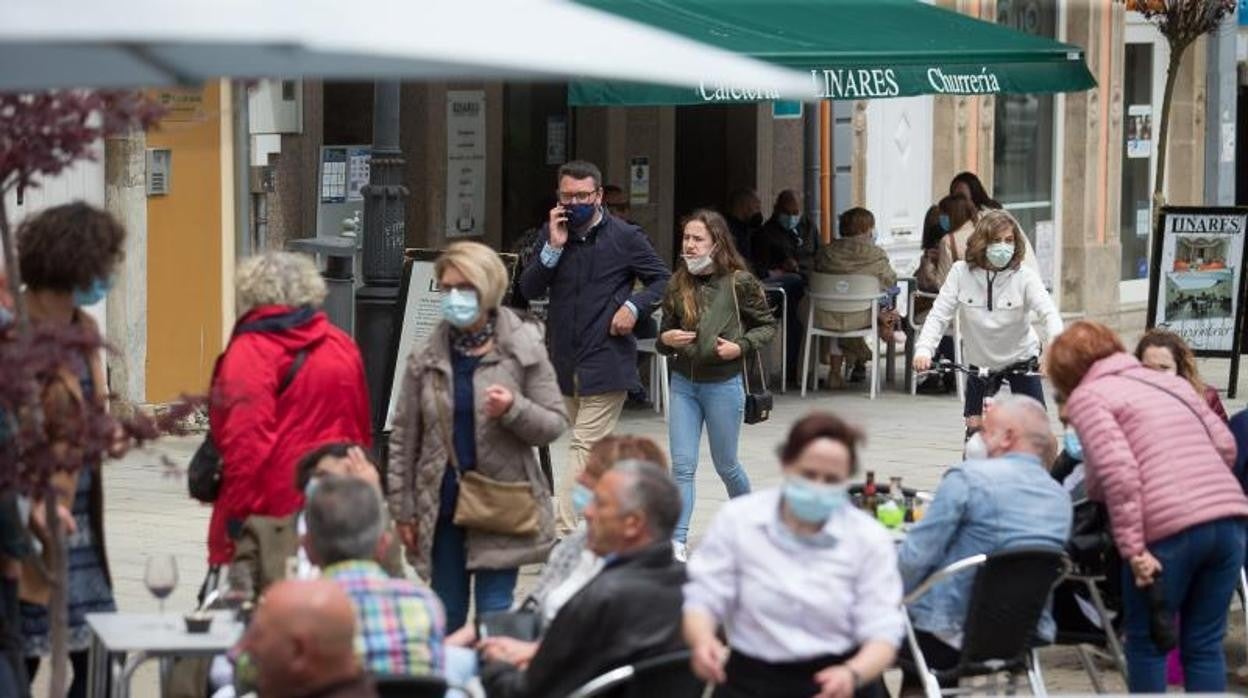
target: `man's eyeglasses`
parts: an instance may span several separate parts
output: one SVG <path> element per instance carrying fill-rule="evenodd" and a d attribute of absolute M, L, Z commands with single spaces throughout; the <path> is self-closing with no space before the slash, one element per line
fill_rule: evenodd
<path fill-rule="evenodd" d="M 588 191 L 568 192 L 558 192 L 558 201 L 562 204 L 568 204 L 575 203 L 579 204 L 590 203 L 599 190 L 596 189 Z"/>

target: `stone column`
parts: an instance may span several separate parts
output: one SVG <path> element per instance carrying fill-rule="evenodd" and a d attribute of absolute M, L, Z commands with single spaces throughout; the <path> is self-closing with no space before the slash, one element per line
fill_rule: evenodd
<path fill-rule="evenodd" d="M 146 402 L 147 324 L 147 216 L 145 145 L 145 133 L 136 130 L 129 135 L 105 139 L 105 206 L 122 224 L 126 230 L 124 257 L 115 272 L 114 285 L 109 295 L 106 319 L 106 334 L 117 351 L 106 353 L 112 391 L 123 401 L 134 404 Z"/>

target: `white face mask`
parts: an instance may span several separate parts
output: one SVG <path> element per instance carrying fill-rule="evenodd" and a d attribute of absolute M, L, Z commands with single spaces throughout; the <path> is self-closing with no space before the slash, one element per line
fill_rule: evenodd
<path fill-rule="evenodd" d="M 976 432 L 967 441 L 964 448 L 964 456 L 965 460 L 981 460 L 989 458 L 989 453 L 987 445 L 982 436 L 982 432 Z"/>
<path fill-rule="evenodd" d="M 712 247 L 712 250 L 703 255 L 682 255 L 689 273 L 700 276 L 708 273 L 712 270 L 713 262 L 712 256 L 715 250 Z"/>

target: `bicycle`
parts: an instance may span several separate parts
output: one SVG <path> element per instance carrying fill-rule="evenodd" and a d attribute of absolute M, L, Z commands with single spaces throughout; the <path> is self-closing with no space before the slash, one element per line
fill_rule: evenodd
<path fill-rule="evenodd" d="M 969 364 L 963 364 L 943 359 L 933 364 L 931 369 L 922 372 L 918 375 L 945 374 L 960 372 L 966 375 L 968 381 L 974 379 L 983 384 L 982 398 L 980 416 L 984 414 L 999 391 L 1002 384 L 1012 376 L 1041 376 L 1038 357 L 1033 357 L 1007 365 L 1000 369 L 990 369 Z M 981 429 L 981 425 L 973 428 L 968 426 L 966 433 L 966 439 Z"/>

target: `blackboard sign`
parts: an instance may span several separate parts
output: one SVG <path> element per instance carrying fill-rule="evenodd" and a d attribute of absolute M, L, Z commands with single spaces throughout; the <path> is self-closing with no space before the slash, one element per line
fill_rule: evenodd
<path fill-rule="evenodd" d="M 1180 335 L 1198 356 L 1231 358 L 1231 369 L 1228 395 L 1233 398 L 1236 390 L 1245 287 L 1245 236 L 1248 232 L 1248 207 L 1163 207 L 1154 239 L 1149 294 L 1148 327 L 1166 328 Z"/>

